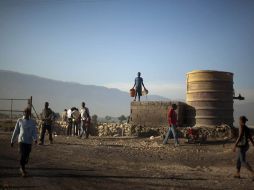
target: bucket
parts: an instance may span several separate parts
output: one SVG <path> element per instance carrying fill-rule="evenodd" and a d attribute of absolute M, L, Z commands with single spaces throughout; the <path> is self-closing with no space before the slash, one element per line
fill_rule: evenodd
<path fill-rule="evenodd" d="M 144 96 L 148 94 L 148 90 L 146 89 L 145 88 L 142 92 L 142 96 Z"/>
<path fill-rule="evenodd" d="M 136 93 L 134 88 L 130 89 L 130 96 L 133 97 L 135 96 L 135 92 Z"/>

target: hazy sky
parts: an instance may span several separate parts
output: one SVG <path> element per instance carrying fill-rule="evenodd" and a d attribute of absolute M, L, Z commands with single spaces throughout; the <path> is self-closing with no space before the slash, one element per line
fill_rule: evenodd
<path fill-rule="evenodd" d="M 86 84 L 92 84 L 118 88 L 127 91 L 132 87 L 135 76 L 138 71 L 142 73 L 145 84 L 152 94 L 159 94 L 169 98 L 185 98 L 185 76 L 187 72 L 198 69 L 221 70 L 235 73 L 235 89 L 254 99 L 254 1 L 240 0 L 143 0 L 68 0 L 57 1 L 51 0 L 28 0 L 8 1 L 0 0 L 0 69 L 16 71 L 64 81 L 71 81 Z"/>

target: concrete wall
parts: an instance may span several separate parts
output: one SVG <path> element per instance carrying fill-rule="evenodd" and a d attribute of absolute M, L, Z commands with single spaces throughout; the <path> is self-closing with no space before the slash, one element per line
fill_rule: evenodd
<path fill-rule="evenodd" d="M 176 111 L 178 115 L 179 126 L 184 126 L 186 123 L 186 114 L 185 110 L 186 108 L 186 104 L 182 102 L 174 101 L 166 101 L 168 102 L 162 101 L 142 101 L 140 102 L 131 102 L 130 119 L 130 124 L 137 125 L 139 125 L 143 127 L 155 128 L 160 127 L 164 127 L 168 125 L 167 117 L 168 113 L 168 108 L 174 103 L 179 107 Z"/>

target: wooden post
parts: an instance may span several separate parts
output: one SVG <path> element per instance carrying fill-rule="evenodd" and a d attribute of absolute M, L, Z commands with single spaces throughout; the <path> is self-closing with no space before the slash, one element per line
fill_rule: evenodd
<path fill-rule="evenodd" d="M 32 106 L 32 95 L 29 100 L 28 98 L 28 107 L 30 110 L 30 118 L 32 115 L 31 116 Z"/>
<path fill-rule="evenodd" d="M 10 114 L 11 124 L 12 126 L 12 113 L 13 103 L 13 99 L 11 99 L 11 110 Z"/>

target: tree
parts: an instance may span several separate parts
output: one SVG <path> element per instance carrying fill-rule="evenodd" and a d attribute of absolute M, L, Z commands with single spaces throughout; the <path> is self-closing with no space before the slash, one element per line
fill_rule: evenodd
<path fill-rule="evenodd" d="M 107 121 L 108 122 L 113 118 L 109 116 L 106 116 L 105 118 Z"/>
<path fill-rule="evenodd" d="M 124 120 L 128 120 L 127 119 L 124 115 L 120 115 L 122 116 L 118 117 L 118 119 L 120 122 L 121 124 Z"/>

